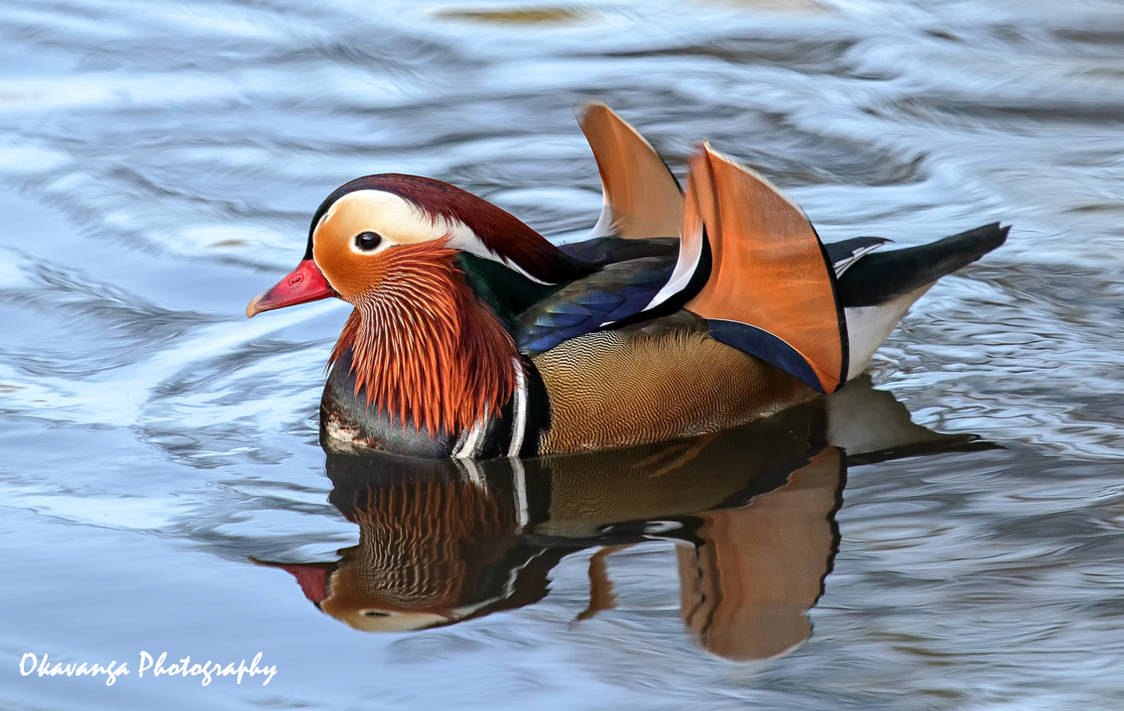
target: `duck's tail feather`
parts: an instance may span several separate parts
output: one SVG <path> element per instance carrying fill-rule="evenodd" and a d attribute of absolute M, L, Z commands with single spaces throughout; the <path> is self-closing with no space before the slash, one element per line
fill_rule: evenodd
<path fill-rule="evenodd" d="M 940 278 L 976 260 L 1004 243 L 1010 228 L 993 223 L 924 245 L 863 256 L 838 279 L 838 294 L 845 311 L 850 349 L 848 371 L 856 376 L 866 368 L 875 351 L 879 348 L 911 306 Z"/>
<path fill-rule="evenodd" d="M 835 293 L 836 276 L 833 265 L 815 231 L 799 207 L 765 178 L 704 145 L 691 159 L 681 252 L 688 257 L 693 234 L 702 234 L 701 227 L 692 227 L 692 216 L 705 227 L 705 242 L 711 254 L 709 277 L 687 304 L 688 309 L 708 320 L 713 337 L 780 367 L 818 390 L 831 393 L 847 379 L 848 344 L 843 312 Z"/>
<path fill-rule="evenodd" d="M 649 143 L 631 126 L 604 104 L 590 102 L 578 109 L 578 120 L 594 154 L 602 182 L 604 207 L 590 237 L 648 238 L 677 236 L 682 217 L 683 197 L 680 187 L 667 165 Z"/>
<path fill-rule="evenodd" d="M 838 283 L 839 298 L 844 307 L 855 307 L 879 305 L 928 285 L 976 260 L 1004 243 L 1010 227 L 996 222 L 970 230 L 924 245 L 870 254 L 862 257 L 841 276 Z"/>

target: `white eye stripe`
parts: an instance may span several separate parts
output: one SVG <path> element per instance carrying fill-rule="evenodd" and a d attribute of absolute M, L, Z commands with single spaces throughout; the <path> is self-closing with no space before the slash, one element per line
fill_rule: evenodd
<path fill-rule="evenodd" d="M 373 232 L 379 234 L 385 242 L 400 244 L 413 244 L 439 239 L 464 227 L 463 223 L 441 217 L 433 218 L 408 200 L 392 193 L 378 190 L 358 190 L 343 196 L 329 207 L 317 226 L 316 231 L 330 230 L 337 235 L 341 233 L 349 239 L 362 232 Z"/>
<path fill-rule="evenodd" d="M 331 205 L 319 221 L 314 231 L 314 237 L 333 234 L 336 239 L 346 238 L 353 253 L 365 255 L 377 254 L 396 245 L 413 244 L 444 239 L 448 248 L 461 250 L 504 265 L 537 283 L 548 283 L 533 276 L 518 264 L 489 249 L 468 225 L 461 220 L 428 213 L 410 201 L 395 194 L 380 190 L 369 189 L 354 191 L 343 196 Z M 355 235 L 366 231 L 375 232 L 383 238 L 379 247 L 368 251 L 360 250 L 354 243 Z"/>

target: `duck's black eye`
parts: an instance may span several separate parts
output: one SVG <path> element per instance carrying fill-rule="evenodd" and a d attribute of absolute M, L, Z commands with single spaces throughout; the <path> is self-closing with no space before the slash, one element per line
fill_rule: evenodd
<path fill-rule="evenodd" d="M 354 239 L 355 246 L 362 251 L 371 251 L 377 248 L 380 244 L 382 240 L 381 236 L 374 232 L 367 231 L 357 234 Z"/>

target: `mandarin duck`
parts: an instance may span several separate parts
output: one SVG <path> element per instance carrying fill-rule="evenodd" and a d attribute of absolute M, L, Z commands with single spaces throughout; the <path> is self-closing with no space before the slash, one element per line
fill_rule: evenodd
<path fill-rule="evenodd" d="M 991 224 L 920 246 L 873 253 L 889 239 L 861 237 L 824 245 L 800 208 L 766 178 L 704 144 L 690 156 L 686 192 L 651 145 L 608 107 L 594 103 L 578 115 L 602 177 L 604 208 L 588 240 L 557 246 L 511 214 L 460 188 L 435 179 L 401 174 L 368 175 L 333 190 L 312 216 L 304 258 L 293 272 L 248 304 L 247 315 L 334 296 L 354 306 L 333 349 L 320 408 L 321 440 L 341 449 L 371 449 L 427 458 L 522 457 L 650 443 L 727 429 L 836 390 L 861 372 L 910 306 L 938 280 L 1004 243 L 1009 228 Z"/>

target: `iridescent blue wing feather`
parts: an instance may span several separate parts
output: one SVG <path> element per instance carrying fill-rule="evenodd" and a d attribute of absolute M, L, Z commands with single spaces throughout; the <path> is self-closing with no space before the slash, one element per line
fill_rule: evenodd
<path fill-rule="evenodd" d="M 517 343 L 523 352 L 532 355 L 547 351 L 565 341 L 597 330 L 607 323 L 624 320 L 643 311 L 667 281 L 675 264 L 674 256 L 645 257 L 609 264 L 597 273 L 572 283 L 532 306 L 518 316 L 516 335 Z"/>

